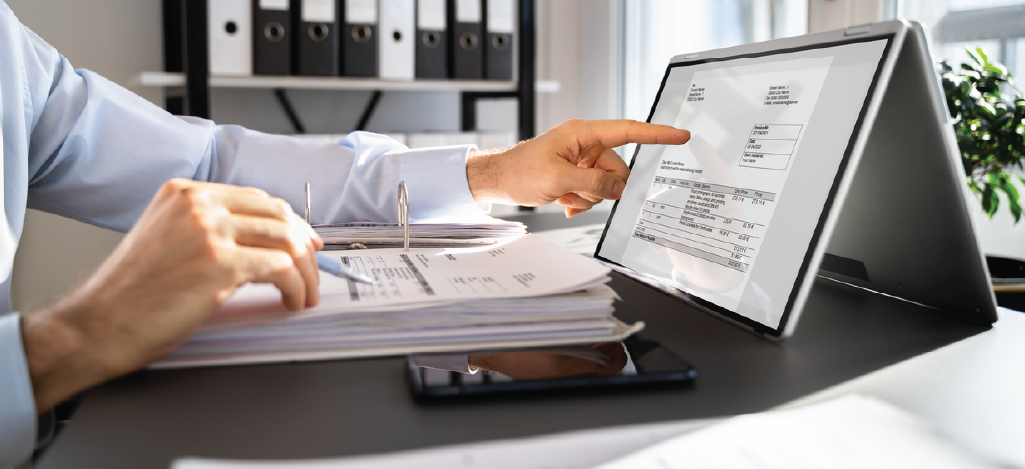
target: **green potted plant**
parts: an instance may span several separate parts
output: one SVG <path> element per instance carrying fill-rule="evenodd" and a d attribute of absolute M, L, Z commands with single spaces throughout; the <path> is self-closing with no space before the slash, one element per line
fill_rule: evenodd
<path fill-rule="evenodd" d="M 1012 76 L 1002 64 L 990 60 L 980 47 L 973 50 L 965 49 L 971 61 L 962 64 L 956 69 L 943 60 L 940 64 L 941 79 L 961 154 L 968 187 L 979 197 L 983 211 L 992 219 L 1001 204 L 1000 192 L 1004 194 L 1011 214 L 1016 224 L 1020 221 L 1022 214 L 1018 185 L 1025 187 L 1025 179 L 1011 171 L 1025 169 L 1025 101 Z M 1025 300 L 1001 292 L 1025 291 L 1025 262 L 1006 258 L 986 257 L 999 301 L 1003 305 L 1018 309 L 1025 307 Z"/>
<path fill-rule="evenodd" d="M 1025 185 L 1025 180 L 1008 172 L 1014 169 L 1025 169 L 1022 161 L 1025 155 L 1025 101 L 1012 76 L 1002 64 L 990 61 L 981 48 L 973 50 L 965 49 L 971 61 L 954 70 L 945 60 L 940 63 L 942 82 L 962 158 L 968 185 L 972 192 L 979 195 L 983 210 L 991 217 L 996 213 L 1000 204 L 999 191 L 1005 194 L 1011 212 L 1016 224 L 1023 214 L 1016 183 Z"/>

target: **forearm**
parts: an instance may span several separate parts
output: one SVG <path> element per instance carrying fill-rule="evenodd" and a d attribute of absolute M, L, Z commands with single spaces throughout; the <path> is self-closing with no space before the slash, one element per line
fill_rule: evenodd
<path fill-rule="evenodd" d="M 102 343 L 89 343 L 80 329 L 65 321 L 61 316 L 74 317 L 69 310 L 85 306 L 75 306 L 71 300 L 63 300 L 53 306 L 24 315 L 22 319 L 22 337 L 37 413 L 41 414 L 78 393 L 110 378 L 111 374 L 100 359 L 97 352 Z"/>
<path fill-rule="evenodd" d="M 503 158 L 503 150 L 493 150 L 487 151 L 475 150 L 467 157 L 466 166 L 467 182 L 472 198 L 478 203 L 499 203 L 506 202 L 506 198 L 501 194 L 501 181 L 498 175 Z"/>

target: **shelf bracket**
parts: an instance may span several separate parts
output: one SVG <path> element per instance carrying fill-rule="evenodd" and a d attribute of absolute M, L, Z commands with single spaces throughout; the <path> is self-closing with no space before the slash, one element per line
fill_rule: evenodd
<path fill-rule="evenodd" d="M 369 100 L 364 108 L 356 126 L 355 131 L 365 131 L 370 119 L 375 111 L 383 92 L 379 90 L 373 91 Z"/>
<path fill-rule="evenodd" d="M 296 111 L 284 89 L 280 88 L 274 88 L 274 94 L 279 104 L 291 123 L 294 130 L 297 134 L 306 134 L 306 129 Z"/>

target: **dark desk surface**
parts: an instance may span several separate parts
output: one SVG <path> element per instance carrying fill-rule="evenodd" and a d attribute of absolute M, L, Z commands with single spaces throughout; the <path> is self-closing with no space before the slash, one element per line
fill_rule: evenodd
<path fill-rule="evenodd" d="M 611 284 L 623 299 L 615 314 L 626 322 L 646 321 L 644 336 L 657 340 L 698 366 L 700 377 L 692 388 L 425 406 L 412 402 L 403 375 L 404 361 L 402 357 L 281 365 L 142 372 L 90 391 L 71 422 L 42 459 L 38 467 L 166 467 L 173 458 L 186 455 L 228 458 L 315 458 L 374 453 L 483 440 L 518 437 L 603 426 L 718 416 L 760 411 L 981 332 L 988 328 L 955 323 L 933 310 L 821 280 L 816 285 L 794 338 L 781 345 L 765 341 L 616 273 Z M 528 217 L 534 230 L 544 229 L 548 215 Z M 578 224 L 602 222 L 592 215 L 574 221 Z"/>

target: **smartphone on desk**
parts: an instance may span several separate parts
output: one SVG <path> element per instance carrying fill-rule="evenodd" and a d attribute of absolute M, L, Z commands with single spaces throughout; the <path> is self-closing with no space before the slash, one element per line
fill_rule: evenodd
<path fill-rule="evenodd" d="M 407 360 L 407 377 L 414 397 L 421 401 L 443 401 L 531 393 L 535 394 L 628 388 L 647 386 L 679 386 L 693 383 L 698 374 L 695 367 L 654 341 L 630 338 L 622 342 L 611 342 L 585 345 L 479 352 L 464 354 L 430 354 L 409 356 Z"/>

